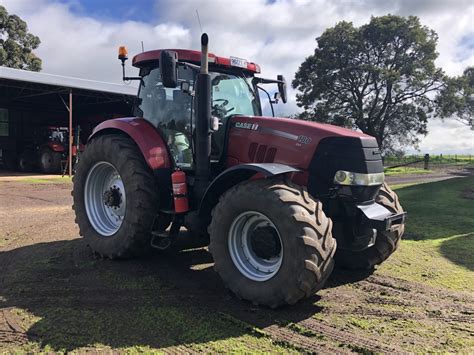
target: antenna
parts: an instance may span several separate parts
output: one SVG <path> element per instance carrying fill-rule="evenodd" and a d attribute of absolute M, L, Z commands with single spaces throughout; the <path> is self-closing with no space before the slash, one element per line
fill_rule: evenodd
<path fill-rule="evenodd" d="M 141 41 L 142 52 L 144 52 L 144 43 L 145 42 Z"/>
<path fill-rule="evenodd" d="M 200 19 L 199 13 L 197 9 L 196 8 L 196 13 L 198 22 L 200 27 L 201 33 L 203 33 L 203 31 Z"/>

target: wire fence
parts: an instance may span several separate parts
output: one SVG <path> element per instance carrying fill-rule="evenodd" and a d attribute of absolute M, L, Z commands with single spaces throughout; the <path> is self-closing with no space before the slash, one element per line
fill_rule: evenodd
<path fill-rule="evenodd" d="M 385 156 L 383 161 L 385 168 L 394 168 L 407 166 L 415 168 L 426 169 L 437 169 L 453 167 L 474 166 L 474 156 L 470 154 L 468 155 L 460 155 L 456 154 L 452 155 L 444 154 L 435 155 L 427 154 L 421 154 L 419 155 L 391 156 Z"/>

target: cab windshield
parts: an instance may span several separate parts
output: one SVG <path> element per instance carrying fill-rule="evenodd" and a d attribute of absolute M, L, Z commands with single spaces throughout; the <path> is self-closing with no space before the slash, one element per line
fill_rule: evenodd
<path fill-rule="evenodd" d="M 238 115 L 255 116 L 260 115 L 260 106 L 256 96 L 247 78 L 231 74 L 215 72 L 211 72 L 212 94 L 212 106 L 213 114 L 219 118 L 225 118 L 231 115 Z"/>
<path fill-rule="evenodd" d="M 142 82 L 138 94 L 138 108 L 142 117 L 149 121 L 163 133 L 176 165 L 183 167 L 191 167 L 193 163 L 193 157 L 192 146 L 195 123 L 193 96 L 187 92 L 183 92 L 180 88 L 182 82 L 188 82 L 193 92 L 197 70 L 186 66 L 178 66 L 178 88 L 165 88 L 162 83 L 159 67 L 141 69 Z M 211 114 L 219 120 L 219 130 L 213 133 L 213 152 L 221 153 L 224 143 L 225 127 L 230 116 L 235 115 L 257 116 L 261 114 L 260 103 L 249 82 L 249 78 L 229 73 L 217 72 L 210 72 L 212 85 L 212 95 Z"/>

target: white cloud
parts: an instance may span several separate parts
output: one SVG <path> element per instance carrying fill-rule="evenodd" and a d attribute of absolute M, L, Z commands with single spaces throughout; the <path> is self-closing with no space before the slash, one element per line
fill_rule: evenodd
<path fill-rule="evenodd" d="M 474 154 L 474 131 L 467 126 L 455 120 L 447 120 L 445 121 L 438 120 L 429 122 L 428 127 L 430 134 L 424 139 L 420 145 L 419 150 L 424 153 L 439 154 Z"/>
<path fill-rule="evenodd" d="M 278 0 L 274 2 L 264 0 L 216 1 L 197 0 L 191 1 L 159 0 L 151 11 L 155 11 L 156 19 L 154 23 L 131 21 L 121 22 L 87 17 L 83 11 L 73 12 L 72 8 L 81 8 L 80 0 L 72 0 L 69 4 L 61 4 L 52 0 L 1 0 L 10 13 L 16 13 L 26 20 L 32 32 L 43 40 L 37 54 L 43 59 L 43 71 L 52 73 L 108 81 L 119 82 L 121 78 L 121 68 L 117 59 L 117 46 L 126 44 L 131 55 L 141 51 L 141 40 L 147 49 L 176 47 L 198 49 L 200 31 L 195 10 L 199 10 L 203 30 L 209 33 L 211 51 L 224 56 L 234 55 L 252 60 L 261 65 L 264 77 L 274 77 L 278 74 L 284 74 L 290 83 L 298 67 L 307 56 L 312 54 L 316 44 L 315 39 L 327 28 L 342 20 L 351 21 L 357 26 L 367 23 L 372 15 L 376 16 L 388 13 L 419 16 L 422 23 L 435 30 L 439 36 L 438 50 L 440 54 L 437 63 L 450 75 L 459 75 L 466 66 L 474 64 L 474 50 L 461 44 L 461 39 L 474 35 L 473 21 L 474 5 L 471 1 L 411 0 L 378 1 L 318 0 Z M 446 122 L 436 121 L 429 124 L 430 132 L 419 147 L 424 151 L 443 148 L 456 149 L 473 153 L 474 132 Z M 277 106 L 276 113 L 282 115 L 293 113 L 297 110 L 294 91 L 290 90 L 289 104 Z M 129 74 L 134 74 L 129 64 Z"/>
<path fill-rule="evenodd" d="M 162 47 L 189 47 L 191 38 L 189 30 L 177 24 L 164 22 L 154 25 L 134 21 L 118 22 L 104 22 L 88 17 L 78 16 L 72 13 L 69 5 L 49 2 L 45 0 L 33 1 L 3 1 L 9 13 L 16 13 L 26 20 L 31 32 L 40 37 L 41 44 L 37 51 L 38 56 L 43 59 L 43 71 L 55 74 L 73 76 L 104 81 L 121 82 L 121 67 L 117 57 L 117 50 L 120 45 L 126 45 L 131 55 L 141 52 L 141 40 L 147 49 Z M 133 74 L 133 69 L 128 65 L 129 74 Z"/>

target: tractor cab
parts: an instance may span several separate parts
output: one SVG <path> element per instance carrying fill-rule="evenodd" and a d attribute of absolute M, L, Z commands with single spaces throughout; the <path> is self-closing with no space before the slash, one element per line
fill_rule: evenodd
<path fill-rule="evenodd" d="M 58 151 L 65 151 L 66 147 L 68 143 L 68 139 L 69 131 L 67 127 L 48 126 L 42 130 L 41 135 L 41 141 L 51 147 L 51 149 Z"/>
<path fill-rule="evenodd" d="M 134 109 L 136 116 L 144 118 L 157 127 L 164 137 L 176 166 L 186 170 L 194 168 L 194 156 L 193 151 L 196 122 L 196 78 L 199 72 L 200 52 L 188 50 L 169 50 L 177 53 L 178 58 L 177 69 L 177 87 L 164 87 L 159 59 L 162 50 L 156 50 L 139 54 L 133 58 L 133 65 L 140 69 L 139 75 L 140 83 L 137 101 Z M 230 58 L 218 57 L 210 52 L 209 57 L 209 73 L 211 81 L 211 130 L 213 131 L 211 143 L 211 162 L 218 163 L 223 156 L 229 119 L 233 115 L 252 116 L 262 116 L 262 109 L 257 84 L 262 82 L 253 75 L 261 71 L 258 65 L 239 58 Z M 266 79 L 265 82 L 278 82 Z M 270 99 L 270 104 L 276 103 Z"/>

